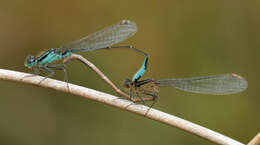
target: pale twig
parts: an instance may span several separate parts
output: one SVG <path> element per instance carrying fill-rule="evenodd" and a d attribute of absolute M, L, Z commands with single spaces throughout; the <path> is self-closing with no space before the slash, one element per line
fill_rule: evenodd
<path fill-rule="evenodd" d="M 114 96 L 101 92 L 91 89 L 79 86 L 73 84 L 69 84 L 70 88 L 70 93 L 74 95 L 83 97 L 89 99 L 116 107 L 148 118 L 170 126 L 178 128 L 187 132 L 198 136 L 217 144 L 228 145 L 243 145 L 239 142 L 223 135 L 201 126 L 185 120 L 169 114 L 160 111 L 152 108 L 146 116 L 144 115 L 149 107 L 142 105 L 128 105 L 133 103 L 128 100 L 118 98 L 118 97 Z M 68 83 L 48 78 L 40 84 L 39 83 L 43 78 L 42 76 L 38 76 L 27 78 L 23 77 L 30 74 L 20 72 L 12 71 L 8 70 L 0 69 L 0 79 L 10 81 L 20 82 L 47 88 L 53 89 L 58 91 L 62 91 L 67 94 L 67 84 Z"/>
<path fill-rule="evenodd" d="M 260 145 L 260 132 L 247 144 L 250 145 Z"/>

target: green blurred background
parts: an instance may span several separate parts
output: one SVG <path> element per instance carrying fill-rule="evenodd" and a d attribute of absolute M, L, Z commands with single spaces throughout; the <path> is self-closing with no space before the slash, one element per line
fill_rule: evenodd
<path fill-rule="evenodd" d="M 221 133 L 242 142 L 246 143 L 260 131 L 260 121 L 259 108 L 260 98 L 257 92 L 259 88 L 260 36 L 260 1 L 231 0 L 227 1 L 181 0 L 149 1 L 129 0 L 95 0 L 53 1 L 15 0 L 11 1 L 0 0 L 0 55 L 0 67 L 18 71 L 31 72 L 22 65 L 27 54 L 36 54 L 49 48 L 56 47 L 82 37 L 124 19 L 134 20 L 138 25 L 139 31 L 135 36 L 119 45 L 131 44 L 150 54 L 149 68 L 144 77 L 152 77 L 156 79 L 165 78 L 176 78 L 217 74 L 234 72 L 241 75 L 249 81 L 249 89 L 239 94 L 224 96 L 202 95 L 182 92 L 171 88 L 161 88 L 159 100 L 155 108 L 188 120 Z M 193 145 L 197 144 L 204 145 L 212 143 L 178 129 L 170 127 L 148 119 L 106 105 L 56 91 L 23 84 L 4 81 L 0 81 L 0 89 L 1 93 L 0 102 L 0 144 L 7 145 L 84 145 L 88 144 L 123 145 L 131 145 L 135 144 L 146 145 L 156 144 L 171 145 Z M 113 82 L 120 86 L 126 77 L 131 77 L 140 67 L 143 58 L 131 51 L 122 49 L 108 51 L 102 50 L 84 53 L 82 55 L 99 67 Z M 69 82 L 112 94 L 116 94 L 94 72 L 78 62 L 73 62 L 68 65 Z M 53 78 L 63 80 L 63 73 L 57 72 Z"/>

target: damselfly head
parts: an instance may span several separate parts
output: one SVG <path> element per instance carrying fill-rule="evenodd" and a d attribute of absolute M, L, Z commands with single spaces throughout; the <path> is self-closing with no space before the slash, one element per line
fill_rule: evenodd
<path fill-rule="evenodd" d="M 27 56 L 25 61 L 24 64 L 26 67 L 31 68 L 35 65 L 35 57 L 30 55 L 28 56 Z"/>
<path fill-rule="evenodd" d="M 123 87 L 130 88 L 133 84 L 133 83 L 130 78 L 126 78 L 123 85 L 125 86 Z"/>

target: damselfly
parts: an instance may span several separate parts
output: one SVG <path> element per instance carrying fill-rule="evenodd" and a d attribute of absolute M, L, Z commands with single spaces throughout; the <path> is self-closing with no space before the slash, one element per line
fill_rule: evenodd
<path fill-rule="evenodd" d="M 46 72 L 49 75 L 45 76 L 45 79 L 51 77 L 54 73 L 55 72 L 51 69 L 62 70 L 64 71 L 64 81 L 68 82 L 67 77 L 67 75 L 64 63 L 60 64 L 51 64 L 54 62 L 62 59 L 67 58 L 73 53 L 81 52 L 90 51 L 101 49 L 118 48 L 129 48 L 134 50 L 139 53 L 142 52 L 137 49 L 131 46 L 123 46 L 113 47 L 111 46 L 127 39 L 133 35 L 137 32 L 137 26 L 135 22 L 127 20 L 123 20 L 113 25 L 101 30 L 87 36 L 81 39 L 62 46 L 57 48 L 52 48 L 42 53 L 41 55 L 37 56 L 33 56 L 31 55 L 27 56 L 24 65 L 29 68 L 33 68 L 36 75 L 40 74 L 40 71 Z"/>
<path fill-rule="evenodd" d="M 159 87 L 168 86 L 187 92 L 198 93 L 202 94 L 223 95 L 238 93 L 246 89 L 248 85 L 247 81 L 242 77 L 238 75 L 233 73 L 229 74 L 224 74 L 208 76 L 194 77 L 189 78 L 169 79 L 165 79 L 155 80 L 151 78 L 145 79 L 143 80 L 139 80 L 145 71 L 146 70 L 148 61 L 148 57 L 146 57 L 142 66 L 140 70 L 136 73 L 132 79 L 127 78 L 124 83 L 124 86 L 129 89 L 129 93 L 131 98 L 133 98 L 133 93 L 142 100 L 143 97 L 139 95 L 142 95 L 149 96 L 153 102 L 151 106 L 152 107 L 156 101 L 158 97 L 159 89 Z"/>

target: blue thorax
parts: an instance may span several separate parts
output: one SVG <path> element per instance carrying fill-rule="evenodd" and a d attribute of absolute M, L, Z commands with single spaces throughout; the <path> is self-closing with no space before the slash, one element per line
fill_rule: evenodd
<path fill-rule="evenodd" d="M 59 60 L 70 55 L 72 53 L 69 50 L 65 51 L 62 53 L 58 51 L 57 50 L 52 48 L 53 49 L 50 49 L 45 52 L 37 58 L 37 62 L 39 65 L 43 65 L 54 62 L 54 61 Z"/>

